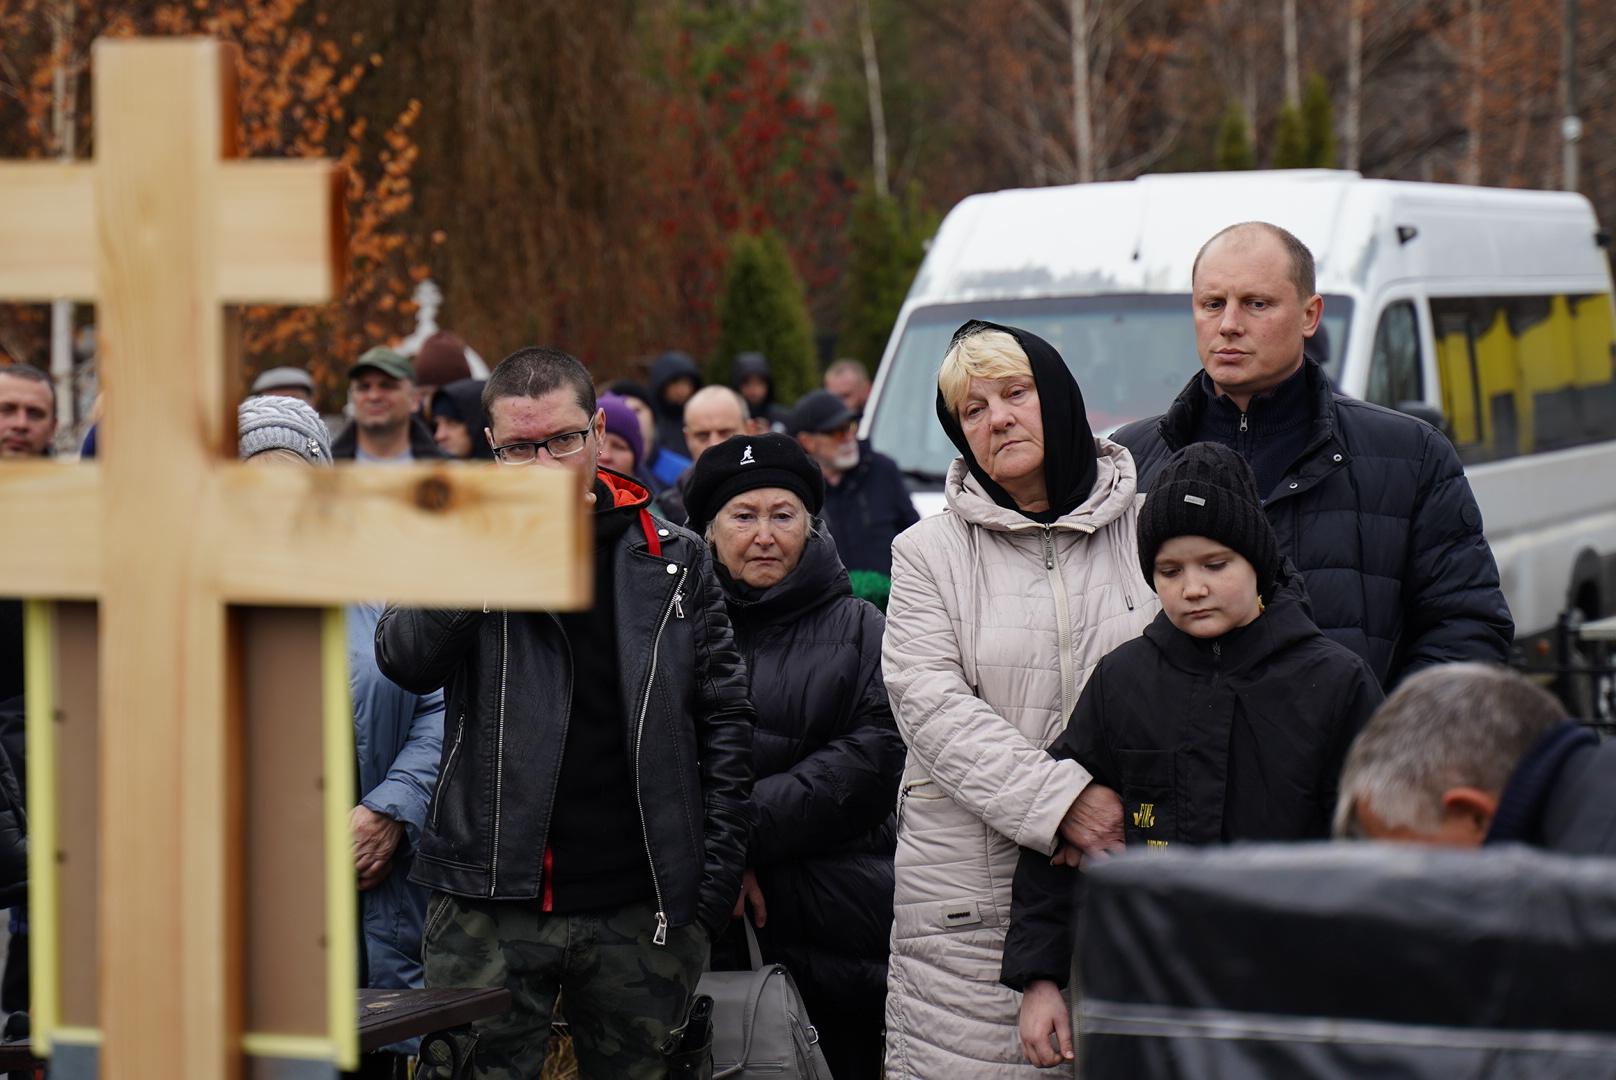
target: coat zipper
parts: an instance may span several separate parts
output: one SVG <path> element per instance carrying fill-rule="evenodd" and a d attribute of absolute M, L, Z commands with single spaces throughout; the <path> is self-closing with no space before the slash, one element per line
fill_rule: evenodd
<path fill-rule="evenodd" d="M 1062 578 L 1056 564 L 1053 540 L 1053 526 L 1045 524 L 1042 528 L 1045 564 L 1055 603 L 1057 619 L 1057 640 L 1060 653 L 1062 708 L 1062 715 L 1069 717 L 1075 706 L 1075 679 L 1072 669 L 1072 632 L 1068 602 Z"/>
<path fill-rule="evenodd" d="M 682 590 L 689 573 L 687 566 L 681 574 L 673 595 L 665 608 L 654 638 L 649 671 L 637 724 L 634 752 L 634 785 L 643 838 L 657 905 L 655 931 L 652 942 L 658 946 L 665 946 L 667 941 L 668 922 L 652 853 L 641 785 L 640 763 L 644 729 L 658 662 L 661 637 L 671 614 L 680 603 Z"/>
<path fill-rule="evenodd" d="M 495 897 L 497 890 L 497 871 L 502 798 L 503 761 L 503 737 L 505 722 L 508 667 L 508 610 L 502 613 L 502 631 L 501 668 L 496 747 L 496 768 L 493 823 L 493 843 L 488 896 Z"/>
<path fill-rule="evenodd" d="M 1248 414 L 1244 412 L 1240 413 L 1239 429 L 1238 427 L 1239 432 L 1244 433 L 1248 432 Z"/>
<path fill-rule="evenodd" d="M 441 801 L 444 787 L 451 772 L 462 741 L 466 714 L 463 708 L 458 717 L 455 735 L 449 754 L 443 764 L 434 797 L 431 825 L 436 828 L 442 808 Z"/>

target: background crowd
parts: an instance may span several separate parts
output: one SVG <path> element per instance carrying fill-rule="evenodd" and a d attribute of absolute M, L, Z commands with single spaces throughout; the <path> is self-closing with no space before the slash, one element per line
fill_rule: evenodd
<path fill-rule="evenodd" d="M 763 354 L 736 355 L 732 385 L 707 385 L 687 354 L 659 356 L 645 382 L 596 380 L 567 352 L 521 348 L 478 380 L 464 344 L 442 333 L 410 357 L 380 345 L 348 370 L 351 415 L 334 434 L 312 406 L 313 380 L 297 367 L 265 371 L 239 408 L 240 457 L 255 466 L 460 459 L 578 470 L 589 480 L 596 604 L 578 613 L 356 605 L 347 615 L 360 799 L 350 817 L 369 986 L 506 986 L 512 1011 L 476 1026 L 477 1076 L 537 1076 L 550 1055 L 552 1023 L 564 1013 L 584 1076 L 664 1076 L 703 969 L 747 966 L 750 942 L 793 973 L 817 1033 L 814 1053 L 836 1077 L 1020 1076 L 1073 1059 L 1072 928 L 1084 894 L 1082 865 L 1121 850 L 1348 837 L 1616 853 L 1611 751 L 1540 690 L 1502 668 L 1514 631 L 1475 501 L 1450 443 L 1421 420 L 1336 395 L 1304 347 L 1322 316 L 1310 252 L 1284 229 L 1246 222 L 1208 239 L 1191 272 L 1199 369 L 1160 415 L 1097 437 L 1066 358 L 1018 327 L 967 320 L 939 359 L 935 413 L 959 452 L 944 484 L 948 511 L 918 522 L 897 466 L 856 439 L 870 381 L 856 362 L 833 364 L 819 389 L 780 403 Z M 18 364 L 0 369 L 0 456 L 48 457 L 57 408 L 47 375 Z M 19 776 L 20 673 L 4 667 L 0 741 Z M 23 843 L 22 803 L 0 768 L 0 870 Z M 0 609 L 6 663 L 21 652 L 12 609 Z"/>

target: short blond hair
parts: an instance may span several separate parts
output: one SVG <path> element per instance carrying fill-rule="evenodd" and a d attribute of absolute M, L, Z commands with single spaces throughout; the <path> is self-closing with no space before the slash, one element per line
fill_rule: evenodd
<path fill-rule="evenodd" d="M 938 374 L 938 388 L 949 411 L 957 417 L 959 408 L 967 393 L 972 378 L 997 379 L 1032 375 L 1032 368 L 1028 356 L 1013 336 L 1002 330 L 982 329 L 957 338 L 945 354 Z"/>

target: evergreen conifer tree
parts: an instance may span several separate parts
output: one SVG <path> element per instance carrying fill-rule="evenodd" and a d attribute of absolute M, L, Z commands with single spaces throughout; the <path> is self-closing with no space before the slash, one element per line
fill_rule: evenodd
<path fill-rule="evenodd" d="M 1333 113 L 1329 87 L 1321 73 L 1314 73 L 1309 79 L 1304 92 L 1301 108 L 1301 115 L 1307 164 L 1314 167 L 1331 168 L 1336 167 L 1336 143 L 1333 125 Z"/>
<path fill-rule="evenodd" d="M 733 241 L 719 308 L 720 337 L 716 354 L 708 365 L 708 382 L 729 385 L 734 357 L 743 352 L 756 351 L 763 353 L 770 365 L 776 401 L 788 405 L 819 384 L 819 372 L 812 327 L 801 282 L 779 235 L 767 230 L 758 235 L 740 234 Z"/>
<path fill-rule="evenodd" d="M 1301 113 L 1295 106 L 1287 104 L 1280 111 L 1276 126 L 1274 152 L 1271 167 L 1275 169 L 1287 169 L 1304 168 L 1311 164 L 1307 155 L 1308 151 Z"/>
<path fill-rule="evenodd" d="M 1225 111 L 1218 130 L 1216 149 L 1216 168 L 1220 170 L 1247 170 L 1255 168 L 1255 156 L 1249 132 L 1243 111 L 1237 103 L 1231 101 Z"/>
<path fill-rule="evenodd" d="M 924 255 L 925 241 L 933 225 L 922 212 L 912 190 L 902 201 L 866 188 L 855 201 L 849 227 L 849 269 L 845 281 L 842 322 L 837 348 L 837 354 L 862 361 L 872 373 L 880 360 L 897 315 Z"/>

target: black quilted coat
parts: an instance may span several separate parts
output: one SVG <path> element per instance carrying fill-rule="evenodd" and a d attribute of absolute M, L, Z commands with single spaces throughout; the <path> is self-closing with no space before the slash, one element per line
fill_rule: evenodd
<path fill-rule="evenodd" d="M 801 987 L 813 1018 L 817 1002 L 832 1001 L 843 1011 L 882 1013 L 892 912 L 894 831 L 892 818 L 905 749 L 890 711 L 880 666 L 884 617 L 870 603 L 853 598 L 847 574 L 820 522 L 792 574 L 760 595 L 721 574 L 738 648 L 746 662 L 757 719 L 753 739 L 755 825 L 747 862 L 756 871 L 768 910 L 762 939 L 766 957 L 786 964 Z"/>
<path fill-rule="evenodd" d="M 1409 416 L 1334 393 L 1318 364 L 1308 359 L 1306 379 L 1314 412 L 1310 441 L 1264 506 L 1284 554 L 1301 571 L 1316 623 L 1325 634 L 1363 657 L 1387 690 L 1408 674 L 1427 666 L 1456 661 L 1505 662 L 1514 630 L 1492 553 L 1482 533 L 1481 514 L 1451 443 L 1434 428 Z M 1198 371 L 1164 415 L 1124 426 L 1111 437 L 1130 449 L 1138 469 L 1140 492 L 1145 492 L 1171 453 L 1194 439 L 1206 401 Z"/>

